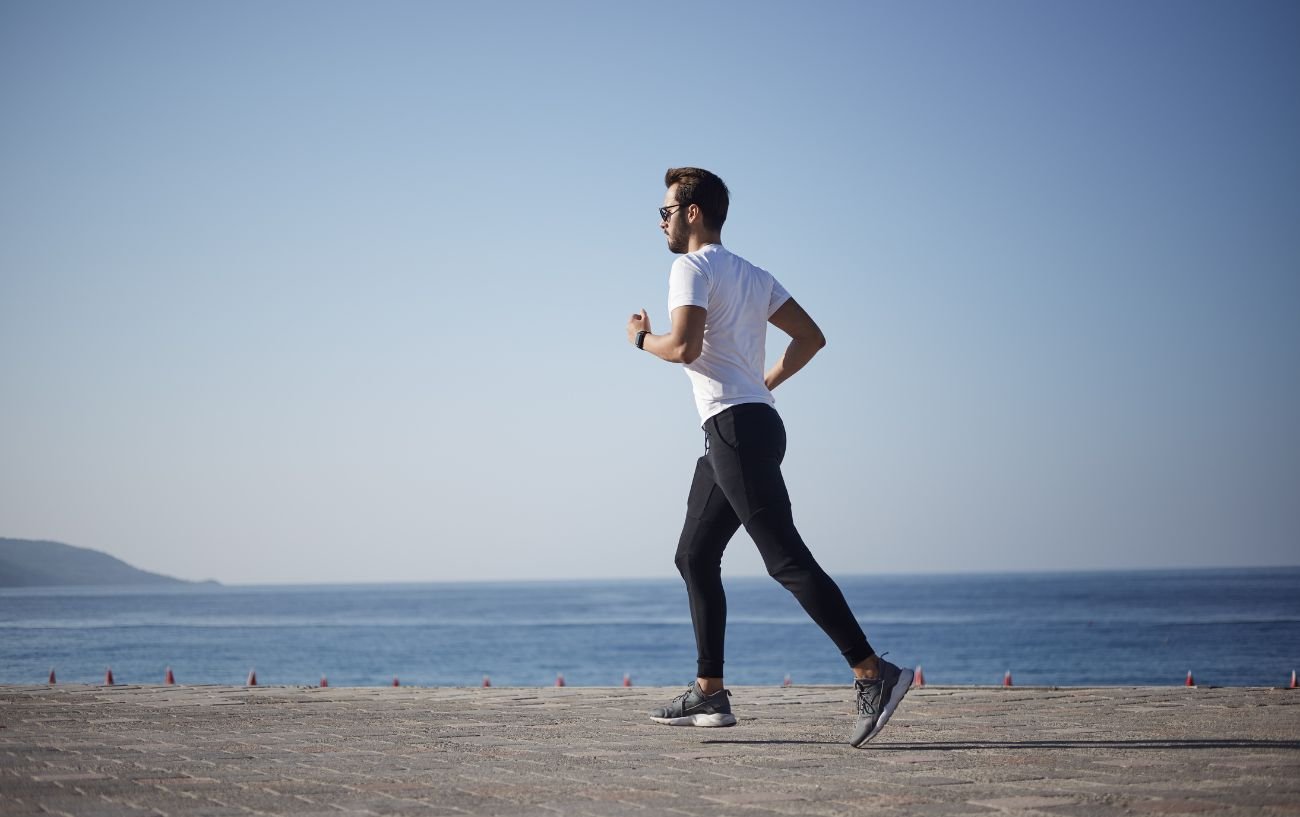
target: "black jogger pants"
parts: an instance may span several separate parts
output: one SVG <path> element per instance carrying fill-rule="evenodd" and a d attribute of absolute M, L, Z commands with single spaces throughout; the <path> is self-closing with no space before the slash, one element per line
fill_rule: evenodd
<path fill-rule="evenodd" d="M 721 557 L 730 539 L 742 524 L 757 546 L 770 575 L 786 587 L 837 646 L 851 667 L 875 654 L 837 585 L 820 567 L 794 527 L 789 497 L 780 469 L 787 445 L 784 425 L 773 407 L 760 403 L 735 405 L 709 418 L 704 426 L 708 439 L 708 452 L 698 460 L 687 503 L 687 515 L 674 560 L 686 583 L 697 646 L 699 677 L 723 677 L 726 601 L 721 579 Z"/>

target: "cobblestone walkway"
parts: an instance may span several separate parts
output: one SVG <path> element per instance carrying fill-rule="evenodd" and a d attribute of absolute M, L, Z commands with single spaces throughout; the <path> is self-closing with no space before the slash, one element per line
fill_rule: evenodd
<path fill-rule="evenodd" d="M 642 714 L 680 691 L 660 688 L 466 689 L 365 688 L 0 686 L 0 815 L 246 815 L 250 814 L 599 815 L 1002 815 L 1241 814 L 1300 815 L 1300 693 L 1286 690 L 1153 688 L 1050 689 L 929 687 L 913 691 L 885 731 L 863 751 L 844 743 L 852 719 L 850 690 L 824 687 L 734 688 L 733 704 L 741 725 L 728 729 L 671 728 L 652 724 Z"/>

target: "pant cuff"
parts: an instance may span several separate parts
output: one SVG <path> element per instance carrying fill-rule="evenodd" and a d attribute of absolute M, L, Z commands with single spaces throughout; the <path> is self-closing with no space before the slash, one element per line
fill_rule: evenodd
<path fill-rule="evenodd" d="M 724 677 L 723 668 L 723 662 L 719 661 L 697 661 L 697 677 L 706 678 L 719 678 Z"/>
<path fill-rule="evenodd" d="M 865 642 L 859 646 L 850 649 L 843 652 L 843 654 L 850 667 L 855 667 L 862 662 L 876 654 L 872 647 Z"/>

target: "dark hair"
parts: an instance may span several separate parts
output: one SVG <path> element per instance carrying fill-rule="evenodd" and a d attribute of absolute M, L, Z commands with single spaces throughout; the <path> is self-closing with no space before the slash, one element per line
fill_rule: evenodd
<path fill-rule="evenodd" d="M 695 203 L 700 209 L 704 225 L 711 229 L 721 229 L 726 220 L 729 204 L 729 190 L 721 178 L 707 170 L 691 167 L 669 168 L 665 175 L 665 186 L 670 189 L 674 183 L 678 185 L 676 196 L 677 203 L 684 207 Z"/>

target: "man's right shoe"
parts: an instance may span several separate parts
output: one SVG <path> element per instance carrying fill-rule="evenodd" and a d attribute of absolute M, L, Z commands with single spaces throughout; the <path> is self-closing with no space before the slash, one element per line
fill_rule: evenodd
<path fill-rule="evenodd" d="M 651 719 L 658 723 L 674 726 L 724 727 L 735 726 L 736 720 L 732 714 L 728 698 L 731 693 L 725 689 L 707 696 L 699 689 L 698 682 L 693 682 L 690 688 L 667 705 L 651 713 Z"/>
<path fill-rule="evenodd" d="M 853 747 L 859 748 L 876 736 L 883 728 L 909 689 L 914 677 L 914 670 L 900 668 L 880 658 L 879 663 L 879 677 L 871 680 L 857 680 L 855 684 L 858 717 L 850 743 Z"/>

